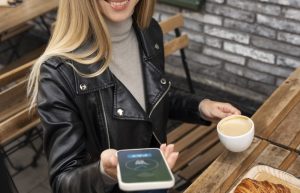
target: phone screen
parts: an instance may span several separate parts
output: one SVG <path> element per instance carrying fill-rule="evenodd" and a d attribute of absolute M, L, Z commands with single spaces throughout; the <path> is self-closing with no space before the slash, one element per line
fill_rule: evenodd
<path fill-rule="evenodd" d="M 130 150 L 118 151 L 118 157 L 121 176 L 122 181 L 126 183 L 149 182 L 167 181 L 171 181 L 172 177 L 166 165 L 161 153 L 159 149 L 142 149 L 138 150 Z"/>

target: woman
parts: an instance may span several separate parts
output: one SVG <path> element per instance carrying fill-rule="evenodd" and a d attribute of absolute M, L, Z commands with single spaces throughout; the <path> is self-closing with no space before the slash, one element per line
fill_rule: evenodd
<path fill-rule="evenodd" d="M 155 1 L 149 0 L 60 0 L 57 22 L 52 37 L 46 50 L 34 66 L 30 76 L 29 85 L 29 91 L 32 97 L 32 105 L 36 102 L 44 130 L 44 147 L 49 164 L 50 183 L 54 193 L 120 192 L 116 183 L 116 172 L 117 160 L 115 154 L 116 150 L 120 149 L 152 147 L 160 147 L 165 156 L 170 167 L 174 167 L 179 152 L 174 152 L 174 145 L 165 145 L 166 139 L 166 123 L 168 118 L 191 122 L 204 123 L 233 114 L 240 114 L 239 110 L 228 104 L 215 102 L 210 100 L 202 100 L 194 96 L 185 95 L 169 91 L 171 84 L 164 76 L 164 60 L 162 32 L 157 22 L 151 19 L 153 13 Z"/>

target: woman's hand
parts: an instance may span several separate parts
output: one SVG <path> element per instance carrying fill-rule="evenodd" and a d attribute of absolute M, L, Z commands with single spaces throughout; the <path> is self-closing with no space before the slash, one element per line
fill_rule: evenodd
<path fill-rule="evenodd" d="M 202 117 L 203 118 L 209 121 L 218 121 L 221 119 L 231 115 L 239 115 L 241 114 L 240 110 L 239 110 L 230 104 L 228 103 L 218 102 L 207 99 L 205 99 L 201 101 L 199 105 L 199 110 Z"/>
<path fill-rule="evenodd" d="M 116 155 L 117 151 L 118 150 L 112 149 L 107 149 L 102 152 L 100 158 L 101 156 L 101 162 L 104 172 L 112 178 L 116 180 L 117 180 L 117 170 L 118 160 Z"/>
<path fill-rule="evenodd" d="M 174 167 L 178 157 L 179 153 L 180 152 L 174 152 L 174 144 L 168 144 L 170 145 L 162 144 L 160 147 L 160 149 L 162 152 L 171 170 Z"/>

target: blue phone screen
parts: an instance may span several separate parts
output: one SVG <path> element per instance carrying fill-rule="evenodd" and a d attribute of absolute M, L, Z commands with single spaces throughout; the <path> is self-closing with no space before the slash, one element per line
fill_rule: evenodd
<path fill-rule="evenodd" d="M 163 181 L 168 181 L 173 180 L 164 161 L 159 149 L 141 149 L 139 150 L 134 150 L 118 151 L 118 157 L 121 175 L 122 181 L 126 183 L 148 182 Z"/>

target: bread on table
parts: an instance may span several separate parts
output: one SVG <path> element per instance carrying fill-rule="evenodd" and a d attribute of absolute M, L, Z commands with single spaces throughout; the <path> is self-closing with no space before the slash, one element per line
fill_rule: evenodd
<path fill-rule="evenodd" d="M 235 193 L 291 193 L 290 189 L 287 187 L 281 184 L 276 184 L 266 181 L 258 181 L 247 178 L 245 179 L 243 179 L 239 185 L 236 188 L 234 192 Z"/>

